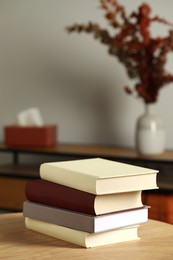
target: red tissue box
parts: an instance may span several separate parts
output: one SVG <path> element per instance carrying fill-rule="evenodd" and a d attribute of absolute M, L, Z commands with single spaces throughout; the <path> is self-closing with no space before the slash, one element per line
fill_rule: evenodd
<path fill-rule="evenodd" d="M 57 126 L 55 125 L 45 125 L 40 127 L 30 126 L 25 127 L 21 126 L 11 125 L 12 126 L 7 126 L 4 128 L 5 138 L 5 144 L 11 146 L 51 146 L 56 144 Z"/>

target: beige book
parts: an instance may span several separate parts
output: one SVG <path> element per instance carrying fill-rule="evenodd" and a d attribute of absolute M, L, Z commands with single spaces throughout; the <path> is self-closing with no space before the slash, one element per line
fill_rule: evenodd
<path fill-rule="evenodd" d="M 58 239 L 63 240 L 67 242 L 75 244 L 82 247 L 89 248 L 107 245 L 117 243 L 128 241 L 136 240 L 139 239 L 138 234 L 138 226 L 131 226 L 127 228 L 113 230 L 104 232 L 96 233 L 89 233 L 82 231 L 80 231 L 57 225 L 44 222 L 26 217 L 25 222 L 26 228 Z"/>
<path fill-rule="evenodd" d="M 52 182 L 57 183 L 77 189 L 81 190 L 98 195 L 133 191 L 140 190 L 157 189 L 156 176 L 159 171 L 155 170 L 146 168 L 113 161 L 100 158 L 93 158 L 91 159 L 87 159 L 68 161 L 44 163 L 40 166 L 40 176 L 41 178 Z"/>

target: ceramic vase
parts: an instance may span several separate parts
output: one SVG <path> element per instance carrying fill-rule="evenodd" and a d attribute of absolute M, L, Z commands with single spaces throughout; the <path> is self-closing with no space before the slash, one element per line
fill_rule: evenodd
<path fill-rule="evenodd" d="M 136 146 L 139 153 L 142 154 L 150 155 L 159 154 L 163 153 L 165 149 L 165 130 L 164 125 L 162 119 L 156 112 L 156 106 L 155 102 L 150 104 L 145 104 L 145 110 L 143 115 L 139 117 L 137 121 L 136 132 Z"/>

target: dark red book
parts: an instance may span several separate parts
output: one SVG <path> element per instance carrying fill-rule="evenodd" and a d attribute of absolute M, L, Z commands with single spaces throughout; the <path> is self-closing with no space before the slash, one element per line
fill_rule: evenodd
<path fill-rule="evenodd" d="M 25 192 L 26 199 L 30 201 L 42 204 L 75 211 L 85 213 L 92 215 L 99 215 L 113 212 L 142 207 L 143 206 L 141 198 L 141 191 L 130 192 L 101 195 L 96 195 L 62 185 L 41 179 L 36 180 L 32 180 L 27 182 Z"/>

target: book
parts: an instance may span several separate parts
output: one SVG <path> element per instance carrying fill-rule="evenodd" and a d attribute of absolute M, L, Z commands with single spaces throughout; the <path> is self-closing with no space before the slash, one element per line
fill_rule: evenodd
<path fill-rule="evenodd" d="M 113 230 L 104 232 L 96 233 L 90 233 L 73 229 L 41 221 L 26 217 L 25 220 L 25 224 L 26 228 L 55 238 L 83 247 L 87 248 L 91 248 L 101 246 L 117 243 L 135 240 L 139 239 L 138 234 L 138 226 L 131 226 L 126 228 Z"/>
<path fill-rule="evenodd" d="M 91 233 L 96 233 L 124 227 L 132 225 L 137 225 L 148 222 L 148 207 L 144 207 L 139 209 L 124 211 L 107 214 L 96 216 L 86 214 L 49 206 L 31 202 L 25 200 L 23 211 L 24 216 L 27 217 L 38 220 L 66 227 Z"/>
<path fill-rule="evenodd" d="M 98 195 L 105 194 L 117 193 L 130 191 L 141 190 L 156 189 L 157 187 L 156 176 L 158 172 L 157 170 L 150 169 L 109 160 L 100 158 L 92 158 L 90 159 L 85 159 L 69 161 L 53 162 L 45 163 L 41 164 L 40 169 L 40 176 L 41 178 L 52 182 L 57 183 L 87 192 Z"/>
<path fill-rule="evenodd" d="M 63 185 L 40 179 L 36 180 L 31 180 L 27 182 L 25 189 L 25 195 L 27 200 L 47 205 L 66 209 L 86 213 L 92 215 L 99 215 L 119 211 L 136 208 L 143 207 L 142 200 L 141 191 L 137 191 L 121 193 L 107 194 L 101 195 L 97 195 L 89 193 L 69 187 Z"/>

